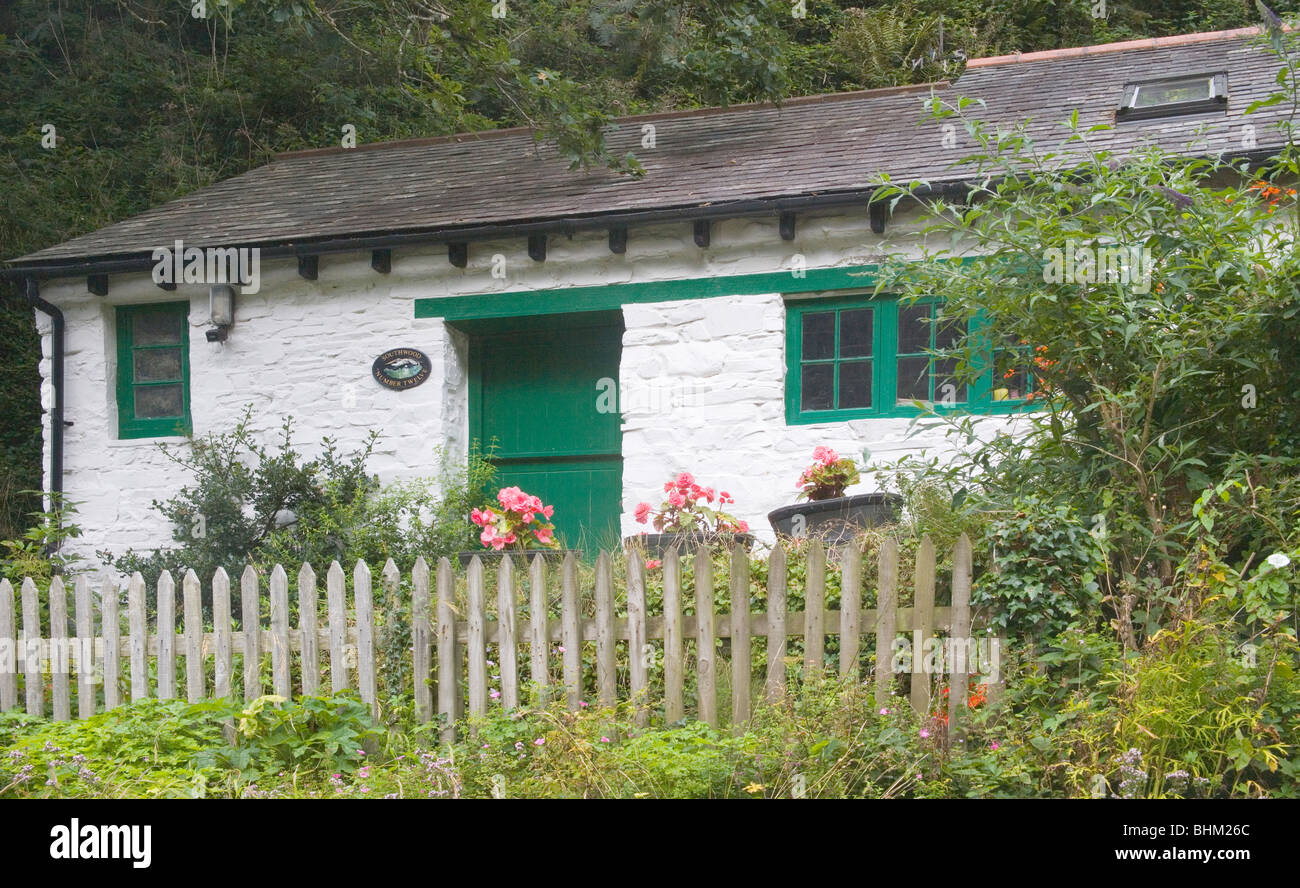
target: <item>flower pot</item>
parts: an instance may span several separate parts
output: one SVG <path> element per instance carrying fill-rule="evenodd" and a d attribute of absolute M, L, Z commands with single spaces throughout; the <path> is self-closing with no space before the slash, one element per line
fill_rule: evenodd
<path fill-rule="evenodd" d="M 646 556 L 652 558 L 661 558 L 671 547 L 676 546 L 680 555 L 690 555 L 704 545 L 710 548 L 731 547 L 738 543 L 747 550 L 752 547 L 755 538 L 750 534 L 720 533 L 693 531 L 669 533 L 646 533 L 625 537 L 625 544 L 630 547 L 636 546 L 644 550 Z"/>
<path fill-rule="evenodd" d="M 841 544 L 849 540 L 864 528 L 895 522 L 902 503 L 901 495 L 885 493 L 871 493 L 806 502 L 779 508 L 769 513 L 769 522 L 777 535 L 796 538 L 816 537 L 828 546 Z"/>
<path fill-rule="evenodd" d="M 582 555 L 582 550 L 553 549 L 507 550 L 484 549 L 480 550 L 458 552 L 458 557 L 462 567 L 468 567 L 473 557 L 477 555 L 485 566 L 498 564 L 507 552 L 514 557 L 516 568 L 526 569 L 531 563 L 534 556 L 540 554 L 548 562 L 561 562 L 567 554 L 572 553 L 576 559 L 580 559 Z"/>

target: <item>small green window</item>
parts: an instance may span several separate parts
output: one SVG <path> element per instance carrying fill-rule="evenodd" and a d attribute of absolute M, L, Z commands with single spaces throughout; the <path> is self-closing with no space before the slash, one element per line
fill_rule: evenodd
<path fill-rule="evenodd" d="M 119 438 L 133 438 L 187 435 L 192 431 L 189 388 L 188 301 L 134 306 L 118 306 L 116 311 L 117 357 L 117 396 L 119 419 Z"/>
<path fill-rule="evenodd" d="M 959 347 L 968 336 L 979 333 L 979 323 L 941 323 L 938 319 L 940 300 L 902 302 L 896 298 L 859 296 L 792 300 L 787 303 L 787 363 L 786 408 L 788 424 L 801 424 L 887 416 L 917 416 L 925 406 L 951 412 L 1008 413 L 1032 408 L 1032 374 L 1028 372 L 1029 348 L 1010 342 L 994 349 L 980 364 L 983 369 L 972 379 L 958 373 L 958 359 L 941 354 Z"/>

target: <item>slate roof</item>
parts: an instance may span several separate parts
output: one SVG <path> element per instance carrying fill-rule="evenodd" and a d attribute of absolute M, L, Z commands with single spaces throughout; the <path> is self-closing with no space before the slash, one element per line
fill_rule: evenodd
<path fill-rule="evenodd" d="M 951 168 L 966 140 L 958 127 L 959 150 L 947 149 L 934 122 L 919 125 L 928 86 L 825 95 L 787 101 L 782 107 L 755 105 L 625 118 L 609 142 L 616 153 L 634 150 L 648 174 L 639 181 L 604 170 L 570 171 L 551 146 L 537 144 L 527 129 L 502 130 L 440 138 L 294 153 L 121 222 L 14 260 L 18 266 L 142 256 L 179 238 L 189 246 L 301 246 L 329 238 L 421 232 L 453 239 L 458 230 L 551 220 L 596 219 L 618 213 L 679 208 L 684 216 L 707 205 L 715 213 L 731 202 L 779 199 L 869 189 L 882 171 L 902 179 L 960 180 L 963 171 Z M 932 86 L 950 100 L 961 94 L 985 101 L 984 119 L 1013 123 L 1027 118 L 1044 150 L 1056 146 L 1063 132 L 1058 123 L 1077 107 L 1082 124 L 1113 123 L 1125 82 L 1184 74 L 1228 72 L 1228 111 L 1122 123 L 1091 138 L 1094 144 L 1124 150 L 1152 141 L 1169 150 L 1187 150 L 1199 131 L 1205 130 L 1193 153 L 1237 152 L 1246 147 L 1243 124 L 1254 124 L 1258 150 L 1278 147 L 1283 139 L 1272 123 L 1283 113 L 1279 106 L 1245 117 L 1246 106 L 1273 91 L 1278 61 L 1251 43 L 1253 29 L 973 60 L 957 83 Z M 656 148 L 640 148 L 643 124 L 656 126 Z"/>

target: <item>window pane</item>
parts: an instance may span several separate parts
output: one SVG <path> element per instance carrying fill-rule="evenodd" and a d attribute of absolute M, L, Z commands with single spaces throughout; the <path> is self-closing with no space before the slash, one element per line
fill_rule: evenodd
<path fill-rule="evenodd" d="M 1028 395 L 1027 355 L 1023 349 L 1000 349 L 995 352 L 993 375 L 992 395 L 993 401 L 1021 399 Z"/>
<path fill-rule="evenodd" d="M 179 344 L 182 340 L 184 321 L 183 315 L 175 311 L 146 311 L 132 314 L 132 344 L 136 346 L 170 344 Z"/>
<path fill-rule="evenodd" d="M 931 310 L 929 305 L 899 305 L 898 353 L 903 354 L 924 352 L 930 348 L 931 326 L 929 319 Z"/>
<path fill-rule="evenodd" d="M 181 376 L 181 348 L 155 348 L 153 349 L 136 349 L 133 354 L 134 372 L 133 378 L 135 382 L 149 382 L 179 380 Z"/>
<path fill-rule="evenodd" d="M 898 363 L 897 398 L 901 402 L 909 402 L 913 400 L 929 401 L 930 397 L 929 384 L 929 371 L 930 359 L 926 357 L 899 358 Z"/>
<path fill-rule="evenodd" d="M 1154 84 L 1143 84 L 1139 86 L 1134 106 L 1140 108 L 1173 103 L 1208 99 L 1212 97 L 1212 77 L 1202 76 Z"/>
<path fill-rule="evenodd" d="M 839 408 L 865 408 L 871 406 L 872 361 L 855 361 L 840 364 L 839 397 Z"/>
<path fill-rule="evenodd" d="M 958 320 L 951 320 L 938 324 L 935 330 L 935 350 L 949 350 L 959 346 L 963 337 L 965 324 Z"/>
<path fill-rule="evenodd" d="M 834 365 L 830 364 L 805 365 L 802 369 L 801 394 L 800 406 L 803 411 L 832 409 L 833 405 L 833 383 Z"/>
<path fill-rule="evenodd" d="M 135 416 L 142 419 L 180 417 L 183 411 L 182 385 L 177 384 L 157 386 L 138 386 L 134 388 Z"/>
<path fill-rule="evenodd" d="M 934 401 L 940 403 L 964 403 L 967 399 L 966 384 L 957 377 L 956 371 L 957 359 L 939 359 L 934 362 Z"/>
<path fill-rule="evenodd" d="M 806 313 L 802 316 L 803 332 L 802 356 L 805 360 L 834 358 L 835 354 L 835 312 Z"/>
<path fill-rule="evenodd" d="M 873 339 L 873 311 L 869 309 L 855 309 L 840 312 L 840 357 L 868 357 L 872 355 Z"/>

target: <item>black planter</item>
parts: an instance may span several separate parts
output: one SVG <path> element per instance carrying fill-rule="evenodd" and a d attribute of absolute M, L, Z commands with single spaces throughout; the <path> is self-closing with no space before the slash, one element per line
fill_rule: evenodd
<path fill-rule="evenodd" d="M 751 534 L 717 533 L 696 532 L 661 533 L 648 533 L 624 538 L 626 545 L 640 547 L 649 558 L 661 558 L 671 547 L 676 546 L 680 555 L 690 555 L 701 547 L 718 548 L 729 548 L 739 543 L 747 550 L 753 546 L 754 538 Z"/>
<path fill-rule="evenodd" d="M 514 559 L 516 568 L 527 569 L 535 555 L 541 554 L 547 562 L 561 562 L 571 551 L 576 559 L 581 559 L 582 550 L 551 549 L 521 550 L 504 550 L 484 549 L 480 550 L 458 552 L 458 557 L 462 567 L 468 567 L 473 557 L 477 555 L 485 566 L 498 564 L 507 551 Z"/>
<path fill-rule="evenodd" d="M 778 536 L 793 537 L 816 537 L 828 545 L 837 545 L 847 541 L 864 528 L 896 522 L 902 502 L 901 496 L 887 493 L 871 493 L 802 503 L 779 508 L 769 513 L 769 522 Z M 803 516 L 802 528 L 798 527 L 798 516 Z"/>

